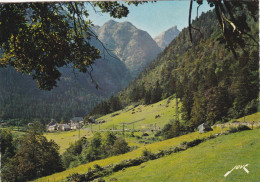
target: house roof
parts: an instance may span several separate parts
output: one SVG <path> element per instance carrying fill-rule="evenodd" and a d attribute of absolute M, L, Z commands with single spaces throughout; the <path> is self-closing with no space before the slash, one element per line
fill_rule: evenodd
<path fill-rule="evenodd" d="M 71 121 L 76 122 L 83 121 L 83 117 L 73 117 L 71 120 Z"/>
<path fill-rule="evenodd" d="M 48 125 L 50 126 L 55 125 L 56 125 L 56 122 L 52 120 Z"/>

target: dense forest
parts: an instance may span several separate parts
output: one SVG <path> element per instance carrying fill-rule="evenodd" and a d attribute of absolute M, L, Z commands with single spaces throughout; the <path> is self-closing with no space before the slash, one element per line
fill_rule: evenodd
<path fill-rule="evenodd" d="M 69 120 L 73 115 L 79 116 L 83 115 L 100 100 L 105 97 L 101 95 L 95 95 L 89 91 L 87 95 L 85 86 L 81 84 L 80 85 L 80 81 L 71 77 L 67 77 L 66 81 L 62 81 L 59 87 L 50 92 L 44 91 L 39 90 L 35 82 L 28 76 L 24 76 L 18 73 L 13 69 L 9 68 L 0 70 L 1 82 L 0 109 L 1 107 L 0 116 L 3 119 L 14 119 L 19 118 L 20 124 L 22 119 L 26 123 L 33 119 L 38 119 L 44 122 L 50 121 L 50 118 L 65 120 Z M 66 77 L 62 78 L 66 79 Z"/>
<path fill-rule="evenodd" d="M 180 106 L 179 110 L 182 114 L 182 118 L 191 129 L 204 122 L 211 124 L 218 122 L 223 122 L 230 118 L 237 118 L 257 111 L 258 103 L 258 85 L 259 81 L 258 74 L 258 46 L 249 36 L 246 40 L 246 44 L 242 48 L 237 48 L 237 58 L 222 40 L 222 32 L 216 17 L 215 12 L 210 11 L 201 15 L 192 22 L 192 27 L 196 27 L 200 31 L 192 30 L 193 43 L 190 42 L 189 32 L 188 28 L 183 29 L 179 36 L 171 42 L 171 43 L 130 85 L 116 96 L 120 107 L 119 108 L 133 103 L 150 104 L 173 95 L 180 99 Z M 92 115 L 99 114 L 104 114 L 114 111 L 109 106 L 112 102 L 111 98 L 110 100 L 103 102 L 92 111 Z M 251 16 L 246 16 L 253 39 L 258 40 L 258 24 Z M 240 17 L 246 12 L 241 12 L 234 16 Z"/>

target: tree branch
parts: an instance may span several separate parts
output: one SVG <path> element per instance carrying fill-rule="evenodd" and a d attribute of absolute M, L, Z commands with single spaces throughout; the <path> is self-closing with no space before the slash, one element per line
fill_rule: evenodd
<path fill-rule="evenodd" d="M 191 26 L 191 18 L 192 8 L 193 0 L 190 0 L 190 4 L 189 15 L 189 22 L 188 20 L 189 26 L 189 32 L 190 40 L 192 43 L 192 39 Z"/>

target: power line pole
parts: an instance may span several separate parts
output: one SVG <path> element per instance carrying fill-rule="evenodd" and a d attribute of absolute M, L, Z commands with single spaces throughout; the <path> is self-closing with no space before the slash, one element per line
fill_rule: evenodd
<path fill-rule="evenodd" d="M 126 123 L 121 123 L 123 124 L 123 128 L 122 133 L 123 131 L 123 137 L 125 135 L 124 132 L 124 124 Z"/>
<path fill-rule="evenodd" d="M 78 123 L 79 127 L 79 136 L 78 136 L 80 140 L 80 123 Z"/>
<path fill-rule="evenodd" d="M 179 117 L 178 106 L 178 102 L 177 93 L 176 95 L 176 117 L 177 121 L 179 121 Z"/>

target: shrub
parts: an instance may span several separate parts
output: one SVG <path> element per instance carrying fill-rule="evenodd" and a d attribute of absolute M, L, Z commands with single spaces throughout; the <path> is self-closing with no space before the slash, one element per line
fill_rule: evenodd
<path fill-rule="evenodd" d="M 143 133 L 142 136 L 149 136 L 149 134 L 147 133 Z"/>
<path fill-rule="evenodd" d="M 118 179 L 113 177 L 114 178 L 109 179 L 109 182 L 118 181 Z"/>
<path fill-rule="evenodd" d="M 156 159 L 156 155 L 154 154 L 150 151 L 145 148 L 142 152 L 142 157 L 144 157 L 146 159 L 151 160 Z"/>
<path fill-rule="evenodd" d="M 190 129 L 186 126 L 182 124 L 177 120 L 170 120 L 170 122 L 164 126 L 164 128 L 162 130 L 162 136 L 166 139 L 168 139 L 182 135 L 187 133 Z"/>
<path fill-rule="evenodd" d="M 130 148 L 130 152 L 131 151 L 135 150 L 140 147 L 137 146 L 131 146 Z"/>
<path fill-rule="evenodd" d="M 237 123 L 240 122 L 236 120 L 232 120 L 232 123 Z"/>
<path fill-rule="evenodd" d="M 238 131 L 239 130 L 235 127 L 231 127 L 233 126 L 229 127 L 229 131 L 228 129 L 229 133 L 234 133 Z"/>
<path fill-rule="evenodd" d="M 135 136 L 137 139 L 141 139 L 143 138 L 137 135 Z"/>
<path fill-rule="evenodd" d="M 165 151 L 163 150 L 159 150 L 161 151 L 156 154 L 156 158 L 160 158 L 164 156 L 165 156 Z"/>
<path fill-rule="evenodd" d="M 132 159 L 131 159 L 127 161 L 127 163 L 126 167 L 135 166 L 137 166 L 143 163 L 144 162 L 146 161 L 141 157 L 138 158 Z"/>
<path fill-rule="evenodd" d="M 238 131 L 251 130 L 251 128 L 247 127 L 249 126 L 243 125 L 239 125 L 237 129 Z"/>
<path fill-rule="evenodd" d="M 154 136 L 156 137 L 161 136 L 162 136 L 162 130 L 161 132 L 160 130 L 156 132 Z"/>
<path fill-rule="evenodd" d="M 79 182 L 84 181 L 84 176 L 77 173 L 73 173 L 73 174 L 68 176 L 67 179 L 67 181 L 72 182 Z"/>
<path fill-rule="evenodd" d="M 82 150 L 86 147 L 88 143 L 86 138 L 84 137 L 81 138 L 81 139 L 77 141 L 73 144 L 70 145 L 63 154 L 62 157 L 62 161 L 63 165 L 65 168 L 74 167 L 80 164 L 79 159 L 78 161 L 78 156 L 81 154 Z"/>
<path fill-rule="evenodd" d="M 132 130 L 130 137 L 135 137 L 134 132 Z"/>
<path fill-rule="evenodd" d="M 120 162 L 120 163 L 115 165 L 112 170 L 114 172 L 116 172 L 123 169 L 125 166 L 125 161 L 124 161 Z"/>
<path fill-rule="evenodd" d="M 252 129 L 245 125 L 240 125 L 236 128 L 234 127 L 230 127 L 229 130 L 230 133 L 233 133 L 246 130 L 250 130 Z"/>
<path fill-rule="evenodd" d="M 100 165 L 96 164 L 94 166 L 94 171 L 98 172 L 103 170 L 103 169 Z"/>
<path fill-rule="evenodd" d="M 188 142 L 186 141 L 184 141 L 180 144 L 183 145 L 187 145 Z"/>
<path fill-rule="evenodd" d="M 106 181 L 102 178 L 98 178 L 94 180 L 92 181 L 94 182 L 104 182 Z"/>
<path fill-rule="evenodd" d="M 113 154 L 117 155 L 118 154 L 123 154 L 130 151 L 130 147 L 129 147 L 127 142 L 122 138 L 118 138 L 115 142 L 113 146 Z"/>
<path fill-rule="evenodd" d="M 219 134 L 217 134 L 215 135 L 211 135 L 207 138 L 212 139 L 217 137 L 215 136 Z"/>
<path fill-rule="evenodd" d="M 202 141 L 203 143 L 203 139 L 196 139 L 192 141 L 187 143 L 187 147 L 189 147 L 187 148 L 195 146 L 201 143 Z"/>

